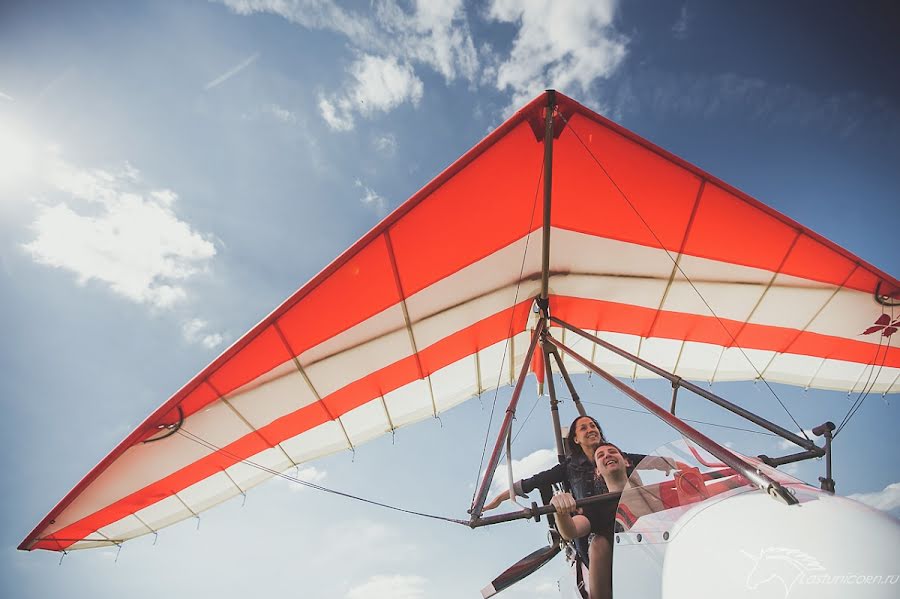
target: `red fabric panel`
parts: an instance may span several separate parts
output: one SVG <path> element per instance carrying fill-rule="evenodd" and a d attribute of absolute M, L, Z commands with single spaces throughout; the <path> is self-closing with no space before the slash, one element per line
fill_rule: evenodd
<path fill-rule="evenodd" d="M 685 246 L 685 253 L 696 256 L 775 271 L 779 269 L 789 248 L 799 232 L 794 229 L 719 187 L 708 184 L 703 191 L 695 218 Z"/>
<path fill-rule="evenodd" d="M 540 227 L 541 215 L 541 199 L 539 179 L 543 157 L 543 145 L 537 142 L 527 123 L 523 122 L 434 191 L 391 227 L 390 233 L 404 293 L 409 296 L 443 278 L 491 254 Z"/>
<path fill-rule="evenodd" d="M 290 355 L 274 328 L 270 326 L 265 329 L 244 348 L 209 377 L 209 381 L 220 394 L 225 395 L 258 377 L 290 359 Z M 191 413 L 185 410 L 186 415 Z M 197 406 L 196 410 L 203 406 Z"/>
<path fill-rule="evenodd" d="M 660 244 L 653 233 L 661 240 L 665 248 L 677 252 L 680 248 L 701 181 L 697 176 L 602 125 L 576 114 L 554 145 L 552 224 L 561 228 L 658 248 Z M 640 215 L 636 213 L 597 164 L 592 155 L 597 158 Z"/>
<path fill-rule="evenodd" d="M 836 285 L 842 285 L 855 267 L 855 263 L 847 258 L 806 235 L 802 235 L 798 240 L 781 269 L 781 273 Z M 861 291 L 872 291 L 869 287 Z"/>
<path fill-rule="evenodd" d="M 397 303 L 400 299 L 397 289 L 384 236 L 379 235 L 336 270 L 278 319 L 278 323 L 291 348 L 297 355 Z"/>
<path fill-rule="evenodd" d="M 756 324 L 745 324 L 742 336 L 742 348 L 781 352 L 867 364 L 873 360 L 876 346 L 871 343 L 810 332 L 799 333 L 794 329 Z M 590 330 L 600 330 L 643 336 L 657 310 L 610 302 L 559 296 L 551 296 L 555 316 L 577 327 Z M 653 334 L 657 337 L 729 346 L 730 337 L 714 317 L 672 312 L 661 311 Z M 883 364 L 888 367 L 900 367 L 900 347 L 891 347 Z M 734 335 L 743 324 L 737 321 L 719 319 Z"/>
<path fill-rule="evenodd" d="M 80 539 L 107 525 L 136 512 L 240 461 L 329 420 L 328 414 L 319 401 L 278 419 L 268 425 L 248 434 L 225 447 L 223 452 L 210 455 L 58 531 L 50 538 L 41 541 L 32 548 L 55 550 L 64 550 L 76 541 L 57 541 L 52 539 Z M 511 329 L 514 334 L 523 330 L 532 300 L 528 299 L 514 308 L 507 309 L 438 342 L 420 352 L 424 363 L 432 372 L 472 354 L 476 350 L 504 340 Z M 335 418 L 419 378 L 414 356 L 410 356 L 354 382 L 322 399 Z"/>

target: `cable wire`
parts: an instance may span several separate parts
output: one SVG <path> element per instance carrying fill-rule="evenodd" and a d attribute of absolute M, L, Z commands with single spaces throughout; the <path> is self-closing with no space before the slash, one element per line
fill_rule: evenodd
<path fill-rule="evenodd" d="M 805 438 L 811 441 L 801 425 L 796 420 L 774 390 L 769 384 L 744 351 L 737 343 L 735 338 L 691 280 L 686 274 L 671 253 L 665 246 L 657 235 L 599 160 L 585 143 L 575 129 L 568 122 L 565 116 L 560 114 L 578 141 L 591 157 L 635 214 L 654 238 L 665 253 L 673 263 L 675 267 L 688 283 L 732 341 L 733 346 L 738 349 L 756 373 L 759 380 L 763 382 Z"/>
<path fill-rule="evenodd" d="M 182 427 L 177 432 L 186 438 L 214 452 L 251 467 L 294 483 L 320 491 L 407 514 L 432 519 L 468 526 L 470 522 L 443 516 L 402 508 L 329 488 L 297 478 L 241 457 L 194 434 Z"/>
<path fill-rule="evenodd" d="M 518 303 L 520 289 L 528 252 L 529 241 L 532 233 L 538 198 L 540 191 L 544 168 L 542 160 L 535 192 L 531 216 L 526 237 L 525 246 L 516 287 L 515 297 L 512 305 L 513 309 L 511 316 L 506 340 L 501 360 L 501 365 L 505 365 L 506 357 L 512 335 L 513 324 L 515 315 L 515 307 Z M 471 501 L 473 503 L 478 492 L 488 442 L 500 386 L 503 374 L 503 366 L 501 366 L 494 392 L 489 420 L 485 435 L 478 471 L 475 480 L 474 489 Z"/>

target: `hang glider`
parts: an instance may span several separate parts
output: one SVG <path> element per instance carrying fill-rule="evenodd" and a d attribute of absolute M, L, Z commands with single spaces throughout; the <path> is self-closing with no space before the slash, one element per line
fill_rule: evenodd
<path fill-rule="evenodd" d="M 898 326 L 889 307 L 900 301 L 900 281 L 705 172 L 558 93 L 552 118 L 553 162 L 544 162 L 546 94 L 541 94 L 443 172 L 300 289 L 163 404 L 101 462 L 31 532 L 18 548 L 62 551 L 118 544 L 193 516 L 297 464 L 354 447 L 394 429 L 436 415 L 488 389 L 515 381 L 529 345 L 532 310 L 545 270 L 552 315 L 687 379 L 710 382 L 760 379 L 811 388 L 890 393 L 900 392 L 900 350 L 888 342 Z M 612 374 L 628 378 L 645 375 L 633 363 L 583 338 L 569 337 L 552 323 L 565 341 Z M 542 211 L 541 192 L 552 181 L 552 213 Z M 573 373 L 587 369 L 568 356 L 564 362 Z M 549 252 L 541 252 L 544 239 L 553 244 Z"/>

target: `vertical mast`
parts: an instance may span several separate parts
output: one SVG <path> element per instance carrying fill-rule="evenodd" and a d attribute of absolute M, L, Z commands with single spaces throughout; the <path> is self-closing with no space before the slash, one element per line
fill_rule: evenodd
<path fill-rule="evenodd" d="M 547 90 L 547 103 L 545 119 L 544 148 L 544 192 L 543 217 L 542 253 L 540 306 L 546 317 L 547 310 L 548 284 L 549 275 L 550 253 L 551 196 L 552 188 L 552 164 L 554 123 L 553 116 L 556 106 L 555 90 Z"/>

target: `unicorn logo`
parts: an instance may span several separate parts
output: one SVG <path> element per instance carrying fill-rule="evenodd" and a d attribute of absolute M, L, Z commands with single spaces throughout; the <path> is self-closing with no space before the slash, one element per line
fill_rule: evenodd
<path fill-rule="evenodd" d="M 793 587 L 810 572 L 820 572 L 826 570 L 816 558 L 797 550 L 778 547 L 770 547 L 761 550 L 758 556 L 742 551 L 753 563 L 753 567 L 750 572 L 746 582 L 747 588 L 753 590 L 765 583 L 776 580 L 784 590 L 784 599 L 788 597 Z"/>

